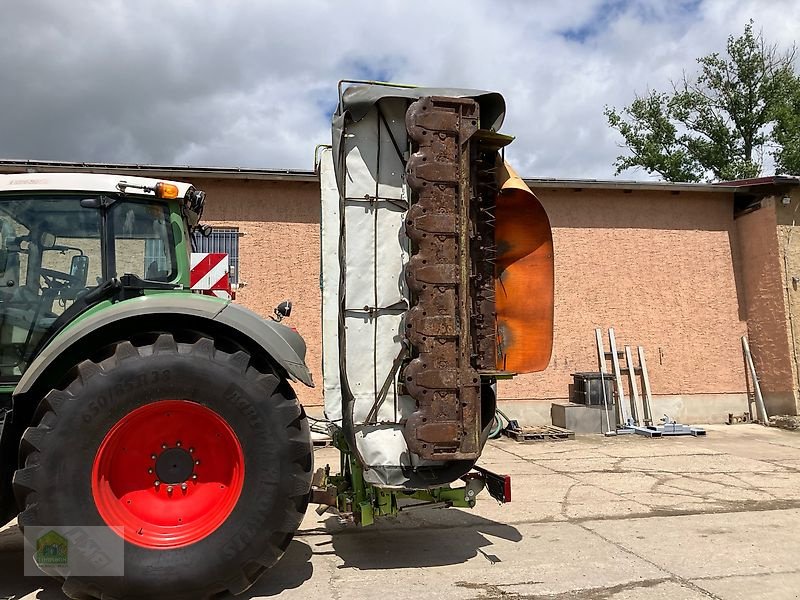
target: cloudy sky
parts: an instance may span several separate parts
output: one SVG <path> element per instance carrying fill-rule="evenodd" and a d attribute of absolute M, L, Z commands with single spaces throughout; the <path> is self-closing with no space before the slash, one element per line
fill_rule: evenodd
<path fill-rule="evenodd" d="M 697 57 L 723 48 L 728 34 L 739 35 L 750 17 L 768 40 L 788 47 L 800 32 L 800 3 L 795 0 L 422 0 L 349 1 L 295 0 L 3 0 L 0 24 L 0 158 L 311 169 L 315 144 L 329 141 L 329 117 L 336 101 L 336 83 L 341 78 L 378 79 L 429 85 L 472 87 L 500 91 L 507 97 L 508 115 L 503 131 L 517 137 L 508 155 L 523 175 L 532 177 L 611 178 L 620 140 L 603 117 L 604 104 L 621 107 L 649 89 L 664 89 L 686 69 L 692 72 Z M 623 178 L 647 178 L 644 172 L 627 171 Z"/>

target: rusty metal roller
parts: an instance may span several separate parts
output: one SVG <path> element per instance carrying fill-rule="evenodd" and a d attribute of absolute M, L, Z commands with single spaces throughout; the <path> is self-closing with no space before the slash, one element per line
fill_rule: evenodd
<path fill-rule="evenodd" d="M 401 375 L 407 393 L 416 400 L 417 410 L 406 420 L 404 432 L 409 449 L 425 459 L 475 459 L 479 454 L 480 416 L 480 377 L 471 365 L 472 346 L 471 337 L 472 284 L 470 280 L 470 146 L 468 141 L 477 129 L 479 108 L 474 100 L 446 97 L 425 97 L 411 104 L 406 115 L 406 125 L 414 150 L 407 164 L 406 179 L 412 191 L 412 203 L 406 219 L 406 233 L 412 242 L 412 256 L 406 268 L 406 276 L 412 295 L 412 307 L 406 316 L 406 335 L 415 356 L 404 368 Z"/>

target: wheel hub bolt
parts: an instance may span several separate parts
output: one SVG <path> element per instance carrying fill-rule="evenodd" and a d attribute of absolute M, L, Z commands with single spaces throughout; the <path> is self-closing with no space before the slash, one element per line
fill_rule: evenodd
<path fill-rule="evenodd" d="M 198 459 L 199 460 L 195 460 L 195 465 L 199 465 L 200 464 L 200 460 Z"/>
<path fill-rule="evenodd" d="M 186 483 L 185 482 L 181 484 L 181 490 L 185 493 L 188 487 Z"/>
<path fill-rule="evenodd" d="M 157 459 L 157 455 L 156 454 L 152 454 L 151 457 L 152 460 L 156 460 Z"/>
<path fill-rule="evenodd" d="M 171 495 L 173 491 L 173 485 L 172 487 L 171 485 L 167 487 L 167 493 Z"/>
<path fill-rule="evenodd" d="M 192 477 L 193 480 L 197 480 L 197 475 L 195 474 L 193 474 Z"/>
<path fill-rule="evenodd" d="M 153 468 L 148 468 L 148 474 L 153 474 L 154 470 Z"/>
<path fill-rule="evenodd" d="M 156 480 L 154 483 L 154 487 L 155 486 L 157 490 L 161 484 L 160 481 Z"/>
<path fill-rule="evenodd" d="M 176 444 L 177 447 L 181 447 L 182 444 L 181 441 L 177 441 Z"/>
<path fill-rule="evenodd" d="M 162 443 L 162 449 L 166 449 L 167 448 L 167 444 L 166 443 Z"/>

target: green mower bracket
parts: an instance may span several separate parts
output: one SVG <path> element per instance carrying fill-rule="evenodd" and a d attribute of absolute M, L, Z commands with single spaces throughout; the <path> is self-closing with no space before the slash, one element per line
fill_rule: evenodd
<path fill-rule="evenodd" d="M 372 525 L 378 517 L 395 517 L 398 513 L 423 508 L 443 508 L 447 507 L 474 508 L 478 493 L 488 485 L 491 495 L 501 502 L 510 501 L 510 477 L 491 473 L 481 468 L 467 474 L 461 478 L 465 485 L 458 487 L 442 487 L 424 490 L 397 490 L 376 487 L 364 481 L 363 470 L 340 431 L 333 435 L 333 444 L 340 452 L 340 474 L 330 475 L 330 465 L 317 470 L 312 481 L 311 502 L 318 504 L 317 513 L 334 512 L 342 523 L 351 523 L 363 526 Z M 493 492 L 501 480 L 503 490 L 499 497 Z"/>

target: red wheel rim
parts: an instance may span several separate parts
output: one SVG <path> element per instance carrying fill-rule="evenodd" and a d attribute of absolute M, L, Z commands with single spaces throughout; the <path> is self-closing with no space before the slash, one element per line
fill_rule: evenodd
<path fill-rule="evenodd" d="M 164 400 L 142 406 L 123 417 L 106 435 L 95 456 L 92 472 L 92 492 L 96 506 L 103 520 L 111 527 L 121 527 L 124 539 L 139 546 L 163 549 L 176 548 L 198 542 L 221 526 L 235 507 L 242 490 L 244 478 L 244 458 L 241 445 L 234 432 L 218 414 L 205 406 L 187 400 Z"/>

